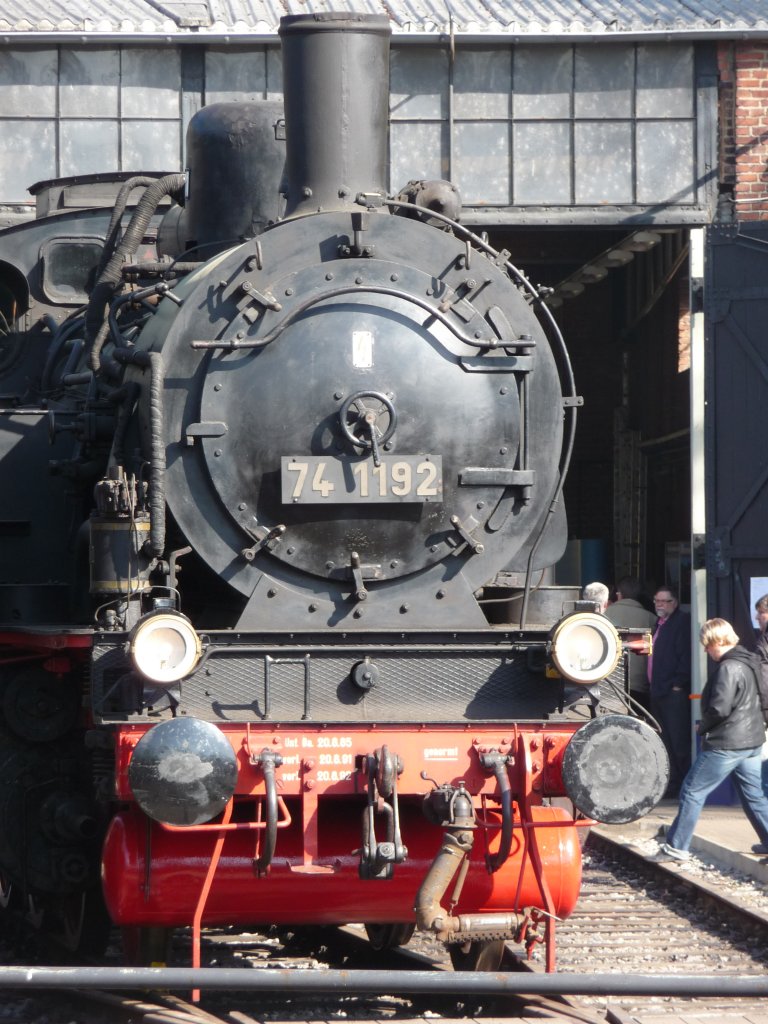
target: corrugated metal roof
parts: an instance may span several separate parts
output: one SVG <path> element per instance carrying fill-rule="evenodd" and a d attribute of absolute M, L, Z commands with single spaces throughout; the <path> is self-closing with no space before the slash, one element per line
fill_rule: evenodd
<path fill-rule="evenodd" d="M 66 0 L 0 0 L 0 37 L 34 34 L 180 35 L 186 36 L 274 34 L 282 15 L 336 10 L 389 15 L 395 33 L 418 34 L 506 35 L 526 37 L 614 37 L 618 35 L 670 34 L 689 36 L 738 36 L 768 35 L 768 0 Z"/>

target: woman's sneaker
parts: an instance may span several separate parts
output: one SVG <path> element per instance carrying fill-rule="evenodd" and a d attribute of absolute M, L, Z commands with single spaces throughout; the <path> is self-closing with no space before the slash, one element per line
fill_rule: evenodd
<path fill-rule="evenodd" d="M 658 862 L 669 861 L 671 860 L 684 862 L 689 860 L 691 855 L 688 851 L 679 850 L 665 842 L 660 844 L 660 849 L 654 860 Z"/>

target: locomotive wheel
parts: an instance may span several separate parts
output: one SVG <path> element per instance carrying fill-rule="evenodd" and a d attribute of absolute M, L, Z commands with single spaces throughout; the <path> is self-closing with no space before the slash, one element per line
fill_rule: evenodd
<path fill-rule="evenodd" d="M 126 926 L 121 929 L 124 961 L 131 966 L 154 966 L 165 965 L 169 962 L 173 935 L 173 928 L 155 927 Z"/>
<path fill-rule="evenodd" d="M 6 723 L 14 735 L 34 743 L 50 742 L 66 735 L 75 726 L 79 709 L 80 696 L 77 688 L 63 681 L 51 673 L 35 668 L 27 668 L 14 675 L 7 684 L 2 695 L 2 710 Z"/>
<path fill-rule="evenodd" d="M 449 953 L 454 970 L 461 971 L 473 971 L 494 972 L 498 970 L 501 964 L 505 948 L 505 940 L 494 940 L 492 941 L 474 941 L 459 945 L 449 945 Z"/>
<path fill-rule="evenodd" d="M 111 928 L 111 922 L 99 890 L 88 890 L 83 892 L 60 897 L 44 911 L 41 926 L 51 940 L 71 952 L 90 957 L 97 957 L 103 955 L 108 943 Z"/>
<path fill-rule="evenodd" d="M 385 950 L 407 945 L 415 930 L 415 924 L 409 923 L 392 923 L 386 924 L 366 923 L 365 928 L 371 946 L 376 950 Z"/>

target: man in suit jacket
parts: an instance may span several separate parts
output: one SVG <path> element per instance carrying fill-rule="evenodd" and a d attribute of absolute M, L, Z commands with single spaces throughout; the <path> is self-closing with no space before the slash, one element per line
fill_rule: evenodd
<path fill-rule="evenodd" d="M 680 609 L 677 595 L 670 587 L 661 586 L 653 597 L 658 620 L 653 640 L 653 649 L 649 661 L 649 674 L 651 713 L 661 726 L 662 736 L 670 759 L 670 780 L 667 792 L 667 797 L 677 797 L 682 782 L 691 764 L 691 713 L 689 700 L 691 685 L 691 632 L 690 617 Z"/>
<path fill-rule="evenodd" d="M 657 620 L 655 614 L 642 605 L 639 599 L 642 592 L 640 581 L 633 577 L 628 576 L 621 579 L 616 586 L 616 601 L 605 609 L 605 615 L 616 627 L 624 628 L 644 629 L 653 634 Z M 629 651 L 628 671 L 630 696 L 648 712 L 650 709 L 650 697 L 647 664 L 648 656 Z"/>

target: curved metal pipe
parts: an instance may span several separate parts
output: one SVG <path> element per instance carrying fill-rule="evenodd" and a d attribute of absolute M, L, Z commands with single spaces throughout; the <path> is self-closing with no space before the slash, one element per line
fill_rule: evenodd
<path fill-rule="evenodd" d="M 190 344 L 193 349 L 214 349 L 219 348 L 229 350 L 254 349 L 262 348 L 271 343 L 283 333 L 286 328 L 311 308 L 319 303 L 348 294 L 377 294 L 404 300 L 427 312 L 430 318 L 438 320 L 460 341 L 468 346 L 480 349 L 504 347 L 505 342 L 495 337 L 478 339 L 474 334 L 462 331 L 457 323 L 440 310 L 438 306 L 413 292 L 385 286 L 369 285 L 342 285 L 335 288 L 324 288 L 321 294 L 311 296 L 292 309 L 262 337 L 238 341 L 237 339 L 193 340 Z M 506 344 L 515 344 L 510 339 Z"/>
<path fill-rule="evenodd" d="M 273 859 L 277 841 L 278 801 L 275 773 L 275 769 L 282 764 L 282 757 L 266 747 L 260 754 L 258 761 L 264 777 L 266 793 L 266 826 L 264 842 L 260 855 L 254 862 L 254 866 L 259 876 L 266 873 Z"/>
<path fill-rule="evenodd" d="M 499 849 L 495 854 L 487 856 L 487 866 L 490 873 L 494 873 L 500 869 L 508 859 L 511 849 L 513 829 L 512 798 L 512 791 L 507 770 L 507 757 L 502 755 L 498 755 L 492 759 L 483 758 L 483 766 L 492 767 L 499 791 L 502 813 L 502 824 Z"/>
<path fill-rule="evenodd" d="M 451 881 L 472 849 L 474 837 L 470 830 L 446 831 L 440 848 L 418 891 L 414 906 L 417 929 L 435 932 L 438 936 L 451 930 L 449 915 L 440 904 Z"/>

